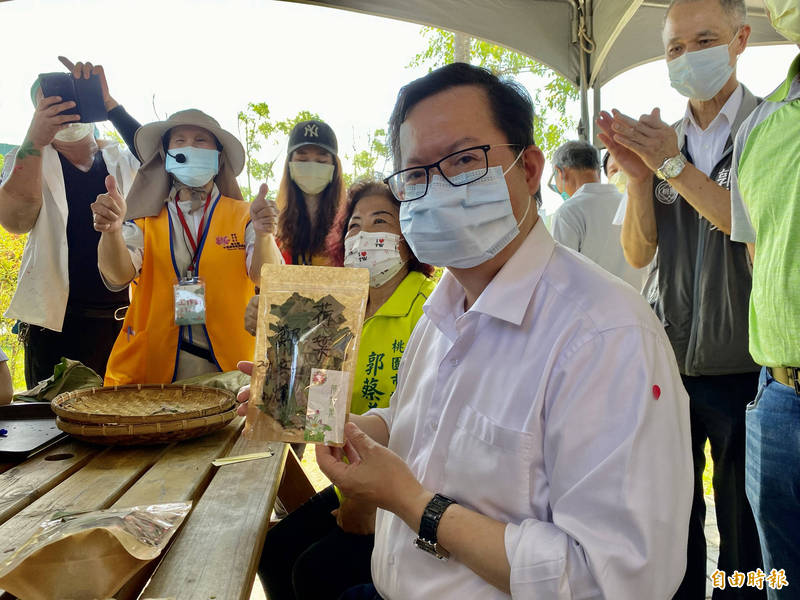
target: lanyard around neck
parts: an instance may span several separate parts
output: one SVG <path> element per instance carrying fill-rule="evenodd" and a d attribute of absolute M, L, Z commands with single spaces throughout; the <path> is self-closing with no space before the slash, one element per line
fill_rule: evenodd
<path fill-rule="evenodd" d="M 193 235 L 188 225 L 182 210 L 178 202 L 178 196 L 175 197 L 176 211 L 183 229 L 188 239 L 192 255 L 191 262 L 188 270 L 196 273 L 196 265 L 198 249 L 202 236 L 207 212 L 211 197 L 210 192 L 207 196 L 203 209 L 203 213 L 199 225 L 196 238 Z"/>

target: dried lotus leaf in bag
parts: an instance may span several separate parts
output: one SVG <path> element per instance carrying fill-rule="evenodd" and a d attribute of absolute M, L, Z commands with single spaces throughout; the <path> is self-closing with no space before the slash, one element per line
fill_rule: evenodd
<path fill-rule="evenodd" d="M 264 265 L 262 269 L 255 356 L 245 434 L 258 440 L 324 444 L 341 446 L 344 442 L 343 429 L 348 416 L 357 355 L 369 291 L 369 273 L 367 269 L 282 265 Z"/>

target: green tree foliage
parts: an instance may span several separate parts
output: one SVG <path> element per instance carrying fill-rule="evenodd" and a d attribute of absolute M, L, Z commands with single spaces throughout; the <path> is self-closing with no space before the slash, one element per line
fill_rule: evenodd
<path fill-rule="evenodd" d="M 380 128 L 368 133 L 365 145 L 361 145 L 354 142 L 351 154 L 345 154 L 345 158 L 352 164 L 352 171 L 343 175 L 347 186 L 362 179 L 381 179 L 388 174 L 387 170 L 391 169 L 389 161 L 390 151 L 386 138 L 387 134 L 385 129 Z"/>
<path fill-rule="evenodd" d="M 531 73 L 541 84 L 537 85 L 532 95 L 536 112 L 534 126 L 534 131 L 536 142 L 549 158 L 556 148 L 566 141 L 568 132 L 576 130 L 576 120 L 567 115 L 567 103 L 579 99 L 579 91 L 575 85 L 546 66 L 526 56 L 482 40 L 471 38 L 470 43 L 470 51 L 471 63 L 488 69 L 500 76 L 516 77 L 524 73 Z M 455 55 L 455 36 L 453 32 L 425 26 L 422 33 L 427 40 L 427 47 L 413 58 L 409 66 L 414 67 L 428 66 L 430 70 L 453 62 Z"/>
<path fill-rule="evenodd" d="M 23 250 L 27 236 L 11 234 L 0 228 L 0 346 L 9 357 L 9 368 L 13 377 L 13 382 L 15 390 L 25 389 L 24 374 L 24 352 L 17 336 L 11 331 L 15 321 L 4 316 L 16 289 L 17 279 Z M 0 168 L 2 168 L 2 156 L 0 156 Z"/>
<path fill-rule="evenodd" d="M 283 147 L 292 129 L 298 122 L 321 118 L 316 114 L 303 109 L 293 117 L 282 120 L 275 120 L 271 115 L 267 102 L 249 102 L 245 110 L 238 113 L 238 123 L 240 138 L 245 148 L 246 156 L 246 164 L 247 186 L 241 189 L 246 200 L 252 200 L 261 182 L 268 182 L 270 186 L 269 198 L 275 199 L 278 187 L 270 182 L 275 178 L 274 165 L 283 153 Z"/>
<path fill-rule="evenodd" d="M 9 368 L 12 374 L 14 387 L 15 390 L 25 389 L 24 374 L 24 351 L 16 335 L 10 332 L 15 322 L 4 317 L 16 287 L 18 273 L 20 266 L 22 253 L 27 237 L 26 235 L 13 235 L 0 228 L 0 346 L 9 358 Z M 0 153 L 0 172 L 4 164 L 4 156 Z"/>

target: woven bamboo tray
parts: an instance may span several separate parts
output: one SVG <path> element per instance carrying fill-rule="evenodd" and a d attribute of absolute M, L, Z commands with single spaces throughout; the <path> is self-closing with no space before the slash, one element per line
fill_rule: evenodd
<path fill-rule="evenodd" d="M 64 393 L 54 398 L 51 404 L 53 410 L 62 420 L 82 424 L 139 424 L 166 422 L 209 416 L 227 411 L 235 405 L 235 395 L 228 390 L 199 386 L 165 385 L 127 385 L 122 386 L 95 388 Z"/>
<path fill-rule="evenodd" d="M 165 443 L 189 439 L 208 434 L 223 428 L 236 417 L 236 408 L 234 407 L 222 413 L 200 417 L 172 421 L 137 424 L 83 424 L 66 421 L 57 416 L 56 423 L 61 430 L 81 440 L 104 445 L 144 445 Z"/>

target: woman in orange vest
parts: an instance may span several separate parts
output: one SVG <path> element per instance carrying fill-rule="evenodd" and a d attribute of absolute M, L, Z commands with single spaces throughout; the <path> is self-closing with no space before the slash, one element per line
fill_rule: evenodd
<path fill-rule="evenodd" d="M 94 226 L 101 234 L 98 250 L 98 263 L 103 280 L 111 290 L 123 289 L 131 283 L 131 303 L 108 362 L 104 385 L 139 383 L 166 383 L 202 374 L 236 369 L 237 361 L 254 355 L 253 339 L 239 326 L 263 263 L 282 263 L 274 237 L 277 220 L 277 207 L 266 199 L 267 188 L 264 184 L 252 204 L 245 203 L 235 178 L 244 167 L 245 153 L 241 143 L 212 118 L 195 109 L 174 113 L 168 120 L 142 126 L 135 135 L 135 146 L 143 162 L 126 200 L 118 193 L 113 177 L 106 178 L 107 193 L 100 195 L 92 206 Z"/>
<path fill-rule="evenodd" d="M 338 157 L 338 144 L 335 134 L 330 126 L 319 120 L 308 120 L 296 124 L 290 135 L 286 162 L 277 197 L 277 205 L 281 211 L 278 226 L 278 243 L 286 264 L 317 265 L 326 266 L 331 264 L 325 250 L 325 242 L 345 193 L 341 162 Z"/>

